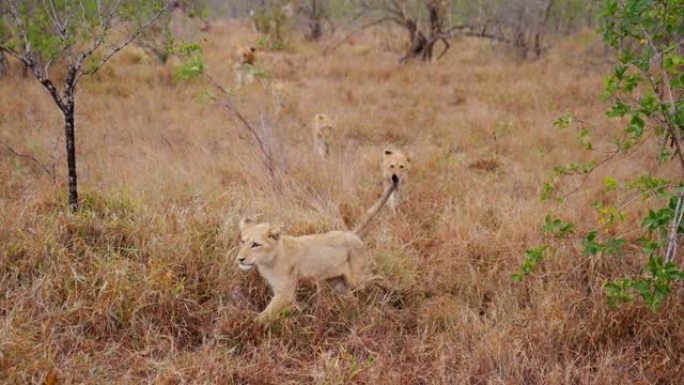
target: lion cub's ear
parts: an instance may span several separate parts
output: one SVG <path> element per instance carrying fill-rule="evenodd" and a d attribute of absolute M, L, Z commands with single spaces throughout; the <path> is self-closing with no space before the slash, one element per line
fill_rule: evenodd
<path fill-rule="evenodd" d="M 267 236 L 272 239 L 277 240 L 280 238 L 281 232 L 281 228 L 278 226 L 274 227 L 271 227 L 269 231 L 268 232 Z"/>
<path fill-rule="evenodd" d="M 239 223 L 239 228 L 241 232 L 244 231 L 247 226 L 248 225 L 252 223 L 252 220 L 249 218 L 242 218 Z"/>

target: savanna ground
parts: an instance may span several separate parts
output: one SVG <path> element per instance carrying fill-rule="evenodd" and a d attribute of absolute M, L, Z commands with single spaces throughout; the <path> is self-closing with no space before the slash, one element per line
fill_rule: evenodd
<path fill-rule="evenodd" d="M 623 257 L 584 257 L 580 240 L 569 243 L 520 284 L 510 280 L 521 264 L 525 249 L 539 243 L 539 226 L 549 210 L 587 230 L 596 227 L 597 215 L 590 202 L 609 198 L 592 188 L 582 189 L 559 205 L 539 201 L 539 192 L 548 170 L 557 164 L 587 158 L 574 130 L 553 128 L 552 120 L 568 110 L 606 132 L 621 126 L 605 117 L 606 105 L 598 100 L 610 60 L 597 35 L 590 31 L 558 40 L 548 54 L 538 61 L 520 61 L 503 47 L 475 39 L 454 40 L 452 49 L 438 63 L 397 65 L 399 50 L 382 30 L 364 32 L 328 55 L 320 54 L 325 44 L 296 43 L 291 51 L 262 53 L 260 66 L 269 69 L 269 78 L 232 92 L 232 100 L 261 130 L 273 153 L 280 183 L 274 185 L 248 132 L 205 93 L 221 96 L 202 80 L 174 84 L 168 67 L 158 65 L 136 48 L 127 49 L 95 77 L 86 80 L 78 94 L 77 131 L 82 210 L 75 216 L 67 212 L 61 117 L 44 89 L 14 66 L 14 75 L 0 79 L 0 139 L 48 164 L 57 162 L 57 182 L 32 162 L 0 149 L 0 382 L 8 384 L 42 383 L 269 384 L 660 384 L 677 383 L 684 373 L 684 309 L 678 287 L 656 316 L 637 303 L 618 310 L 608 309 L 602 287 L 607 278 L 640 272 L 644 257 L 629 252 Z M 237 220 L 258 214 L 294 235 L 352 227 L 381 192 L 379 161 L 386 145 L 408 148 L 414 156 L 405 201 L 396 217 L 384 211 L 366 238 L 375 267 L 398 288 L 392 293 L 369 289 L 343 297 L 326 288 L 303 285 L 289 313 L 264 330 L 250 322 L 271 296 L 257 272 L 241 273 L 232 258 L 237 244 Z M 236 45 L 258 39 L 245 25 L 218 22 L 202 36 L 209 74 L 226 86 L 232 85 L 232 53 Z M 330 162 L 321 162 L 312 148 L 308 120 L 320 111 L 332 115 L 337 124 Z M 657 167 L 644 150 L 614 162 L 618 174 Z M 281 82 L 284 106 L 277 120 L 272 110 L 267 82 Z M 635 226 L 629 215 L 624 226 Z"/>

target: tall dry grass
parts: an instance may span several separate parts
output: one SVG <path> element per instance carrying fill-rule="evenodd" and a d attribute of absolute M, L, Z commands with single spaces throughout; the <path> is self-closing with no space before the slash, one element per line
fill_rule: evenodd
<path fill-rule="evenodd" d="M 0 333 L 0 382 L 10 384 L 47 383 L 264 384 L 676 384 L 684 373 L 684 335 L 682 291 L 678 286 L 657 316 L 637 305 L 611 312 L 606 305 L 601 284 L 610 277 L 638 273 L 642 262 L 635 250 L 622 257 L 582 257 L 580 240 L 569 244 L 520 285 L 511 281 L 526 248 L 539 242 L 538 227 L 549 209 L 587 230 L 595 226 L 596 216 L 590 205 L 600 193 L 587 187 L 557 207 L 538 201 L 539 189 L 548 169 L 556 164 L 586 158 L 572 131 L 552 128 L 553 118 L 569 110 L 607 130 L 620 128 L 604 116 L 605 105 L 598 101 L 606 66 L 597 37 L 587 32 L 558 42 L 544 60 L 515 62 L 498 46 L 471 39 L 456 40 L 451 51 L 438 63 L 397 65 L 395 53 L 377 49 L 389 45 L 361 36 L 326 57 L 319 54 L 322 47 L 300 43 L 292 52 L 266 53 L 261 59 L 284 88 L 285 104 L 279 117 L 268 111 L 269 93 L 257 84 L 233 92 L 233 101 L 268 134 L 281 185 L 275 188 L 253 143 L 232 116 L 203 96 L 209 87 L 200 81 L 173 85 L 169 68 L 161 67 L 135 49 L 128 49 L 95 78 L 86 80 L 78 94 L 77 131 L 82 210 L 74 216 L 66 211 L 60 117 L 43 88 L 18 74 L 0 79 L 0 139 L 46 164 L 57 164 L 57 184 L 35 164 L 0 150 Z M 235 268 L 236 222 L 242 216 L 259 214 L 295 235 L 352 226 L 381 191 L 379 160 L 387 144 L 409 148 L 415 159 L 406 193 L 410 197 L 397 216 L 383 214 L 366 238 L 375 266 L 398 287 L 395 293 L 368 290 L 345 297 L 303 284 L 288 315 L 264 331 L 250 322 L 269 300 L 269 291 L 257 273 L 243 274 Z M 218 23 L 203 37 L 209 72 L 223 84 L 231 84 L 231 51 L 240 43 L 257 39 L 244 26 Z M 334 116 L 337 124 L 331 162 L 322 163 L 311 148 L 308 121 L 319 111 Z M 645 150 L 615 163 L 618 174 L 657 169 Z M 637 216 L 630 216 L 624 226 L 634 226 Z"/>

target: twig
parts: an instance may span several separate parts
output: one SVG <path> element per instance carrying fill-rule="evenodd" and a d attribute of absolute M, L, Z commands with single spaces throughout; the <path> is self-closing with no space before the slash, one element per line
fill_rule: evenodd
<path fill-rule="evenodd" d="M 676 111 L 676 105 L 673 97 L 672 90 L 667 70 L 664 67 L 664 57 L 661 57 L 660 69 L 662 74 L 662 79 L 664 90 L 667 94 L 667 102 L 669 105 L 668 113 L 663 113 L 666 123 L 666 127 L 669 132 L 675 147 L 675 154 L 677 155 L 684 172 L 684 153 L 681 147 L 681 137 L 679 128 L 674 126 L 670 119 L 670 115 L 675 115 Z M 651 37 L 643 27 L 642 30 L 654 52 L 658 53 L 659 52 Z M 654 84 L 654 89 L 657 89 Z"/>
<path fill-rule="evenodd" d="M 50 176 L 54 182 L 56 178 L 54 172 L 44 165 L 34 157 L 31 155 L 20 153 L 12 148 L 9 144 L 8 144 L 0 139 L 0 143 L 12 154 L 17 157 L 27 159 L 33 162 L 37 165 Z"/>
<path fill-rule="evenodd" d="M 596 163 L 589 172 L 583 175 L 581 182 L 568 192 L 560 196 L 561 199 L 566 199 L 570 196 L 573 195 L 580 190 L 589 179 L 594 171 L 598 168 L 603 165 L 616 156 L 621 152 L 622 147 L 618 147 L 615 152 L 610 153 L 605 157 Z"/>
<path fill-rule="evenodd" d="M 177 0 L 171 0 L 144 23 L 137 28 L 135 32 L 130 35 L 125 41 L 111 49 L 92 70 L 84 71 L 76 78 L 76 83 L 84 75 L 90 75 L 94 74 L 116 54 L 132 42 L 149 26 L 168 10 L 177 4 Z M 110 19 L 108 19 L 103 27 L 102 35 L 100 37 L 89 49 L 81 54 L 78 60 L 79 69 L 82 62 L 95 52 L 103 42 L 108 30 Z"/>
<path fill-rule="evenodd" d="M 205 74 L 206 79 L 226 97 L 220 103 L 217 98 L 210 96 L 213 100 L 218 102 L 235 116 L 245 127 L 251 134 L 257 143 L 260 150 L 264 157 L 264 164 L 273 180 L 276 181 L 277 179 L 275 174 L 274 161 L 264 142 L 263 141 L 257 131 L 252 125 L 228 100 L 229 95 L 228 91 L 209 75 Z"/>
<path fill-rule="evenodd" d="M 678 230 L 680 226 L 682 219 L 684 215 L 684 190 L 681 190 L 674 214 L 668 239 L 668 247 L 666 253 L 666 262 L 671 262 L 674 258 L 676 253 L 677 245 L 677 238 Z"/>
<path fill-rule="evenodd" d="M 391 20 L 392 19 L 388 17 L 384 17 L 373 21 L 354 29 L 348 33 L 343 38 L 336 42 L 325 47 L 322 54 L 326 55 L 336 49 L 347 41 L 350 37 L 359 32 L 374 26 Z"/>

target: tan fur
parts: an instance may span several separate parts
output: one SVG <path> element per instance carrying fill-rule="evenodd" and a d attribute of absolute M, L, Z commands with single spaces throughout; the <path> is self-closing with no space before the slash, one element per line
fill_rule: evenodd
<path fill-rule="evenodd" d="M 385 187 L 389 186 L 393 184 L 393 176 L 396 176 L 399 180 L 399 186 L 401 189 L 397 188 L 391 195 L 388 201 L 388 205 L 393 212 L 395 212 L 400 201 L 400 191 L 405 189 L 405 185 L 408 178 L 408 172 L 411 167 L 411 161 L 410 154 L 401 150 L 390 148 L 384 150 L 381 166 L 383 182 Z"/>
<path fill-rule="evenodd" d="M 235 61 L 233 66 L 233 70 L 235 74 L 235 80 L 237 85 L 240 86 L 253 82 L 254 80 L 253 68 L 256 58 L 256 48 L 249 46 L 239 46 L 235 53 Z"/>
<path fill-rule="evenodd" d="M 313 118 L 311 122 L 312 133 L 314 150 L 318 152 L 323 159 L 327 159 L 329 155 L 333 127 L 333 123 L 329 116 L 325 114 L 316 114 Z"/>
<path fill-rule="evenodd" d="M 364 230 L 394 190 L 395 186 L 385 191 L 382 198 L 374 205 L 373 212 L 355 231 L 330 231 L 325 233 L 294 237 L 282 234 L 281 229 L 268 223 L 254 224 L 251 220 L 243 219 L 240 223 L 240 246 L 237 256 L 238 265 L 241 270 L 248 271 L 256 267 L 263 278 L 267 281 L 273 292 L 273 296 L 267 307 L 257 316 L 257 321 L 266 322 L 295 300 L 297 282 L 305 280 L 317 283 L 334 280 L 342 285 L 336 288 L 347 291 L 372 282 L 385 281 L 382 277 L 371 274 L 368 264 L 367 254 L 358 230 Z"/>

